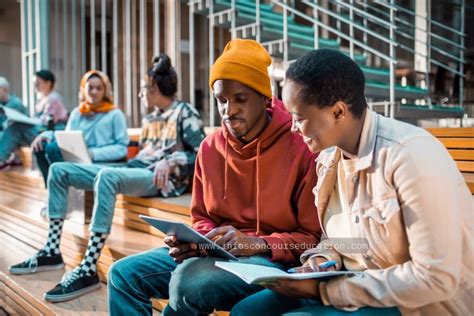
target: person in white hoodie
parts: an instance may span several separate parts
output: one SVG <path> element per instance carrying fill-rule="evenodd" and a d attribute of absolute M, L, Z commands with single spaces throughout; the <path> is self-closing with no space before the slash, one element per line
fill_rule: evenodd
<path fill-rule="evenodd" d="M 336 260 L 336 270 L 360 270 L 360 274 L 323 280 L 283 281 L 267 284 L 267 289 L 240 302 L 232 311 L 232 315 L 302 315 L 340 315 L 350 311 L 358 315 L 472 315 L 474 298 L 473 223 L 473 200 L 462 175 L 444 146 L 433 136 L 423 129 L 392 119 L 387 118 L 367 109 L 364 93 L 365 80 L 362 71 L 351 59 L 338 51 L 328 50 L 315 50 L 301 57 L 288 68 L 282 93 L 284 104 L 293 117 L 293 131 L 300 134 L 311 151 L 321 153 L 316 160 L 318 179 L 313 191 L 323 234 L 320 244 L 301 255 L 303 266 L 313 268 L 328 260 Z"/>

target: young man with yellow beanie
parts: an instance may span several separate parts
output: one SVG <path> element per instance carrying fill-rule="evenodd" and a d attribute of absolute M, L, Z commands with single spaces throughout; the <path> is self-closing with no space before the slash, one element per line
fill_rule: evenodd
<path fill-rule="evenodd" d="M 301 138 L 291 132 L 291 117 L 285 112 L 281 102 L 272 96 L 267 68 L 272 62 L 267 51 L 255 41 L 238 39 L 230 41 L 211 69 L 210 82 L 222 120 L 222 127 L 204 140 L 200 147 L 196 161 L 191 208 L 193 228 L 227 249 L 242 262 L 276 267 L 285 269 L 296 264 L 303 250 L 318 241 L 320 228 L 311 190 L 316 180 L 314 161 L 316 156 L 309 151 Z M 153 250 L 123 259 L 114 264 L 109 274 L 109 308 L 111 315 L 144 314 L 152 315 L 151 297 L 170 299 L 162 315 L 192 315 L 207 314 L 215 310 L 228 310 L 240 300 L 262 289 L 259 285 L 248 285 L 239 278 L 214 266 L 219 259 L 210 256 L 195 244 L 181 243 L 173 236 L 166 236 L 165 241 L 168 247 Z"/>

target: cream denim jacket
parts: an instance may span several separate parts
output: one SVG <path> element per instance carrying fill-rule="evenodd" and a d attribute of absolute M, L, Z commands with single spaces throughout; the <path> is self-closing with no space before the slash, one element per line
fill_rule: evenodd
<path fill-rule="evenodd" d="M 321 297 L 324 303 L 346 310 L 353 310 L 363 306 L 382 307 L 397 307 L 405 315 L 472 315 L 474 311 L 474 243 L 473 234 L 474 216 L 474 201 L 457 166 L 443 145 L 434 137 L 423 129 L 378 115 L 371 111 L 367 111 L 356 163 L 356 175 L 347 181 L 347 196 L 351 213 L 351 235 L 355 238 L 366 238 L 370 250 L 362 256 L 366 269 L 360 276 L 336 278 L 320 284 Z M 334 146 L 322 152 L 317 159 L 318 182 L 313 191 L 321 224 L 336 180 L 337 166 L 342 152 Z M 337 261 L 341 268 L 341 253 L 336 251 L 331 239 L 323 239 L 318 247 L 307 251 L 300 257 L 303 263 L 312 255 L 327 257 Z M 323 226 L 323 237 L 327 236 Z"/>

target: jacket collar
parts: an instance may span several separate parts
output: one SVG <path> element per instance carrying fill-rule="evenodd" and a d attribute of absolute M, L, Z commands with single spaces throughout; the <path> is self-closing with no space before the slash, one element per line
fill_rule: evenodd
<path fill-rule="evenodd" d="M 374 151 L 377 135 L 378 115 L 374 112 L 370 110 L 367 110 L 363 125 L 357 157 L 356 166 L 356 171 L 364 170 L 372 166 L 373 162 Z M 320 154 L 317 158 L 316 162 L 326 167 L 331 167 L 339 161 L 341 154 L 341 150 L 335 146 L 324 150 Z"/>

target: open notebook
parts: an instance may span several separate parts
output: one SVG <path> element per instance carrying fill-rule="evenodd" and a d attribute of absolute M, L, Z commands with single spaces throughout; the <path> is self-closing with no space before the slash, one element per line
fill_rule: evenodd
<path fill-rule="evenodd" d="M 341 276 L 345 275 L 350 276 L 363 273 L 359 271 L 333 271 L 321 272 L 299 273 L 288 273 L 277 268 L 258 265 L 229 262 L 215 262 L 216 266 L 234 274 L 249 284 L 256 284 L 274 281 L 281 279 L 291 279 L 295 280 L 312 279 L 324 279 L 332 277 Z"/>

